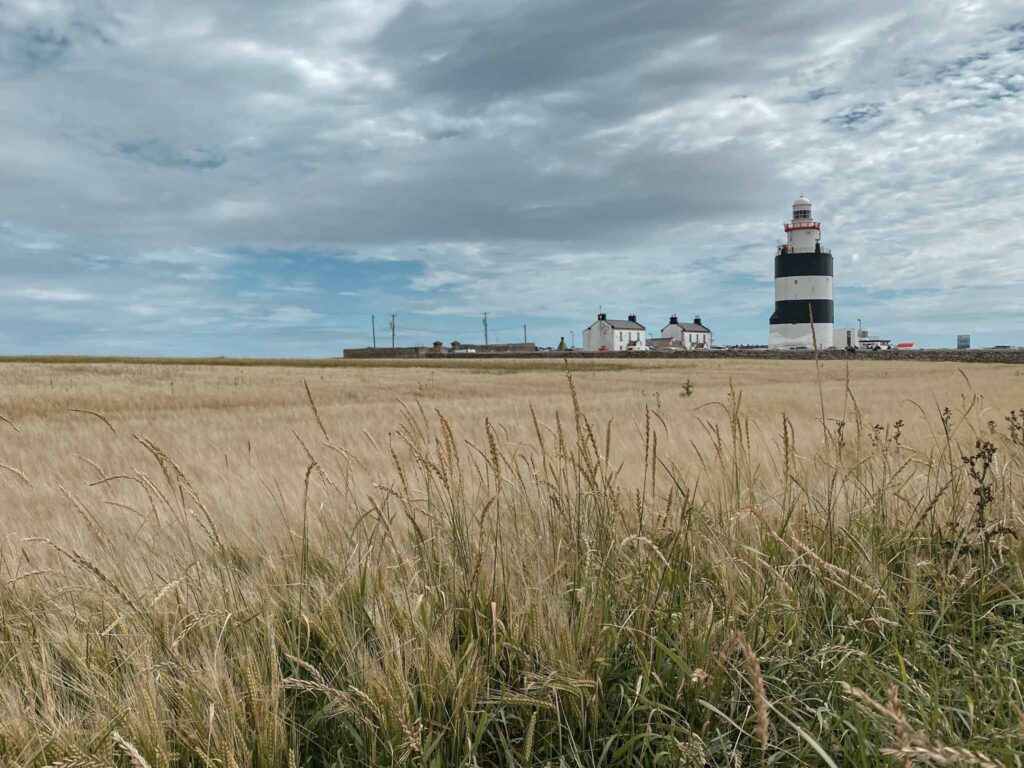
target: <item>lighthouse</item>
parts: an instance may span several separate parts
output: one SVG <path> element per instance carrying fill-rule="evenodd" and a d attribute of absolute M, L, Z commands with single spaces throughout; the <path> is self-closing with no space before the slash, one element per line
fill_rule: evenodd
<path fill-rule="evenodd" d="M 769 334 L 769 348 L 776 349 L 811 348 L 816 344 L 819 349 L 832 347 L 834 307 L 833 294 L 833 258 L 830 250 L 820 247 L 820 222 L 813 219 L 810 200 L 802 196 L 793 203 L 793 219 L 784 225 L 788 241 L 777 247 L 775 259 L 775 310 L 770 319 Z"/>

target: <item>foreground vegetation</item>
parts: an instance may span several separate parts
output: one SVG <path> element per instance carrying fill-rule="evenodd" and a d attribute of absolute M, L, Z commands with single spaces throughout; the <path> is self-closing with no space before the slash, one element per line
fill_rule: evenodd
<path fill-rule="evenodd" d="M 299 492 L 289 495 L 274 475 L 253 476 L 253 494 L 274 500 L 273 522 L 248 518 L 221 493 L 211 502 L 186 460 L 140 432 L 129 436 L 97 409 L 81 412 L 109 442 L 131 441 L 147 459 L 113 467 L 116 451 L 92 466 L 91 492 L 107 494 L 100 510 L 82 490 L 60 486 L 76 530 L 25 515 L 0 547 L 0 759 L 17 766 L 294 766 L 1020 765 L 1024 744 L 1024 622 L 1020 504 L 1024 482 L 1024 411 L 993 413 L 973 396 L 918 410 L 913 422 L 867 419 L 851 388 L 802 430 L 785 415 L 768 424 L 735 390 L 697 410 L 682 429 L 673 418 L 694 387 L 639 409 L 635 428 L 592 417 L 571 376 L 562 379 L 563 408 L 547 419 L 526 412 L 522 424 L 467 424 L 421 404 L 404 407 L 379 447 L 391 464 L 374 464 L 349 448 L 347 426 L 319 407 L 315 386 L 301 390 L 304 410 L 295 437 L 304 458 L 287 468 Z M 5 479 L 29 493 L 33 467 L 4 464 Z M 239 474 L 245 457 L 224 455 L 225 474 Z M 11 415 L 0 427 L 13 438 L 25 425 Z"/>

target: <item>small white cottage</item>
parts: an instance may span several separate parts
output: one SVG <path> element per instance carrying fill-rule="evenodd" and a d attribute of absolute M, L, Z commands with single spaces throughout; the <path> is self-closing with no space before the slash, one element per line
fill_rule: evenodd
<path fill-rule="evenodd" d="M 600 313 L 594 323 L 583 331 L 583 347 L 586 352 L 636 351 L 643 351 L 647 350 L 646 339 L 646 330 L 644 326 L 638 323 L 636 315 L 629 315 L 627 320 L 608 319 L 606 313 Z"/>
<path fill-rule="evenodd" d="M 670 339 L 673 346 L 680 346 L 684 349 L 710 349 L 712 344 L 711 331 L 703 325 L 699 316 L 694 317 L 693 323 L 679 323 L 677 315 L 672 315 L 668 323 L 662 330 L 661 334 L 662 338 Z"/>

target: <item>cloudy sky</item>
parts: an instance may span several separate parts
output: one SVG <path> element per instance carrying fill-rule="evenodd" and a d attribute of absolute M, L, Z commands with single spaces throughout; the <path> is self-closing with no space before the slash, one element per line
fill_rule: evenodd
<path fill-rule="evenodd" d="M 370 340 L 370 316 L 376 314 L 380 342 L 394 312 L 399 344 L 482 340 L 481 312 L 489 311 L 493 340 L 522 338 L 522 324 L 541 345 L 581 332 L 601 306 L 614 317 L 633 312 L 657 331 L 670 313 L 701 315 L 722 343 L 765 343 L 773 299 L 773 250 L 796 195 L 809 195 L 836 257 L 836 321 L 903 340 L 944 347 L 969 331 L 977 344 L 1024 343 L 1024 8 L 1018 0 L 795 0 L 788 2 L 677 0 L 295 0 L 125 1 L 0 0 L 0 352 L 326 356 Z"/>

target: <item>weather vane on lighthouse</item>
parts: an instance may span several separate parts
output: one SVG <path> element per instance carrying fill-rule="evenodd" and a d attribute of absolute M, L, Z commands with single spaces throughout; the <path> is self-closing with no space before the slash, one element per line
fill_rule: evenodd
<path fill-rule="evenodd" d="M 788 241 L 777 246 L 775 260 L 775 310 L 770 319 L 769 332 L 769 347 L 773 349 L 790 349 L 816 346 L 820 349 L 833 347 L 834 302 L 833 297 L 833 258 L 830 250 L 820 247 L 820 223 L 812 218 L 810 200 L 802 196 L 793 203 L 793 219 L 784 225 Z"/>

